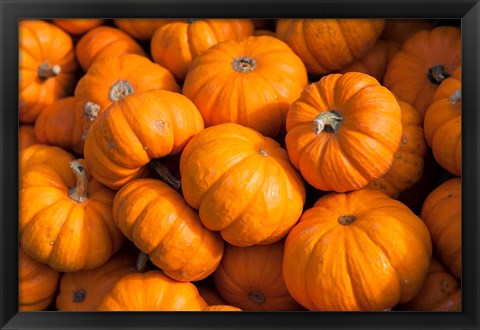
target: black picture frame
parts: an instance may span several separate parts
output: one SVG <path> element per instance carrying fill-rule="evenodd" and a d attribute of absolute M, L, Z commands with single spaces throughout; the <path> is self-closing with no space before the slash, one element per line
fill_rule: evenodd
<path fill-rule="evenodd" d="M 272 0 L 233 0 L 128 0 L 122 1 L 66 0 L 0 0 L 0 52 L 1 56 L 0 67 L 1 76 L 0 87 L 0 226 L 1 230 L 0 247 L 0 325 L 2 329 L 134 329 L 183 329 L 192 328 L 215 329 L 380 329 L 479 329 L 479 220 L 479 150 L 480 106 L 479 61 L 480 57 L 479 28 L 480 5 L 477 0 Z M 235 313 L 153 312 L 124 313 L 86 312 L 81 313 L 61 312 L 18 312 L 18 234 L 18 101 L 18 19 L 23 18 L 81 18 L 177 17 L 272 18 L 296 17 L 301 18 L 325 17 L 336 18 L 432 18 L 443 19 L 460 18 L 462 31 L 462 137 L 463 141 L 462 196 L 462 225 L 463 273 L 462 277 L 463 311 L 458 313 L 426 312 L 252 312 Z"/>

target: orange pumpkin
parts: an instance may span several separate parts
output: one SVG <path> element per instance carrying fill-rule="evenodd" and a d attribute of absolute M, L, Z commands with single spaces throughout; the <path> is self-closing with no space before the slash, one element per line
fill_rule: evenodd
<path fill-rule="evenodd" d="M 99 115 L 90 128 L 86 137 L 84 150 L 85 158 L 93 176 L 102 183 L 114 189 L 118 189 L 128 182 L 146 175 L 147 171 L 146 165 L 152 160 L 172 154 L 180 153 L 192 136 L 203 130 L 203 120 L 195 105 L 187 98 L 180 94 L 163 90 L 151 90 L 143 92 L 138 92 L 123 98 L 114 103 Z M 136 110 L 142 108 L 141 112 Z"/>
<path fill-rule="evenodd" d="M 20 125 L 19 128 L 19 137 L 18 135 L 19 141 L 19 151 L 20 151 L 32 145 L 39 143 L 35 135 L 34 125 Z"/>
<path fill-rule="evenodd" d="M 19 165 L 20 179 L 21 179 L 23 171 L 27 168 L 32 165 L 41 163 L 45 163 L 53 165 L 56 163 L 61 164 L 67 164 L 64 169 L 68 169 L 68 163 L 74 160 L 75 158 L 73 155 L 59 147 L 46 145 L 42 144 L 34 144 L 24 149 L 19 151 Z"/>
<path fill-rule="evenodd" d="M 114 23 L 117 27 L 121 29 L 137 40 L 141 40 L 146 41 L 151 39 L 155 31 L 159 28 L 165 25 L 173 22 L 182 21 L 177 19 L 143 19 L 114 19 Z"/>
<path fill-rule="evenodd" d="M 105 19 L 53 19 L 52 21 L 63 29 L 67 32 L 74 35 L 81 35 L 92 29 L 105 23 Z"/>
<path fill-rule="evenodd" d="M 320 198 L 313 207 L 304 212 L 299 222 L 288 234 L 285 244 L 283 264 L 283 274 L 286 285 L 292 297 L 309 310 L 332 311 L 384 310 L 410 300 L 420 291 L 426 277 L 432 252 L 432 248 L 428 229 L 420 218 L 413 214 L 406 206 L 376 190 L 364 189 L 346 193 L 331 193 Z"/>
<path fill-rule="evenodd" d="M 459 279 L 461 278 L 461 257 L 462 253 L 461 220 L 461 178 L 453 178 L 444 182 L 429 194 L 424 203 L 421 212 L 421 216 L 430 231 L 434 248 L 438 257 L 443 264 L 447 266 L 451 273 Z"/>
<path fill-rule="evenodd" d="M 116 56 L 126 54 L 136 54 L 146 56 L 146 54 L 142 47 L 131 37 L 126 33 L 119 29 L 108 26 L 100 26 L 90 30 L 80 38 L 75 48 L 75 54 L 80 65 L 85 72 L 88 70 L 92 63 L 100 59 L 110 56 Z"/>
<path fill-rule="evenodd" d="M 307 84 L 307 73 L 301 60 L 284 42 L 268 36 L 256 37 L 252 36 L 241 40 L 233 40 L 222 43 L 211 48 L 193 62 L 183 85 L 183 94 L 192 100 L 198 108 L 204 118 L 206 127 L 231 122 L 252 128 L 265 135 L 274 137 L 283 129 L 289 105 L 298 98 Z"/>
<path fill-rule="evenodd" d="M 58 272 L 52 269 L 47 265 L 38 262 L 27 255 L 20 246 L 19 251 L 18 279 L 19 287 L 19 311 L 36 311 L 45 310 L 51 303 L 55 297 L 56 292 L 60 275 Z"/>
<path fill-rule="evenodd" d="M 96 310 L 104 296 L 122 276 L 135 272 L 136 257 L 134 254 L 121 251 L 109 259 L 106 263 L 99 267 L 91 270 L 83 270 L 75 272 L 65 273 L 62 277 L 60 283 L 60 291 L 56 299 L 56 306 L 59 311 L 92 311 Z"/>
<path fill-rule="evenodd" d="M 255 36 L 266 36 L 277 37 L 276 33 L 273 31 L 265 29 L 258 29 L 253 32 L 254 37 Z"/>
<path fill-rule="evenodd" d="M 281 311 L 298 310 L 303 308 L 289 294 L 284 282 L 282 272 L 282 264 L 284 253 L 283 248 L 284 242 L 280 241 L 275 243 L 267 245 L 256 245 L 248 247 L 236 247 L 231 245 L 227 245 L 221 262 L 214 274 L 214 279 L 216 287 L 223 298 L 230 304 L 247 311 Z"/>
<path fill-rule="evenodd" d="M 411 18 L 407 19 L 386 19 L 385 27 L 381 36 L 382 39 L 402 43 L 404 42 L 414 34 L 421 30 L 429 30 L 433 28 L 433 21 L 425 19 L 414 19 Z"/>
<path fill-rule="evenodd" d="M 100 266 L 108 260 L 121 246 L 123 242 L 123 236 L 113 221 L 112 208 L 114 193 L 93 179 L 89 179 L 85 168 L 80 161 L 67 162 L 56 159 L 53 161 L 35 164 L 29 166 L 22 172 L 20 184 L 19 213 L 19 238 L 25 252 L 40 262 L 45 263 L 57 271 L 69 272 L 85 269 L 92 269 Z"/>
<path fill-rule="evenodd" d="M 425 140 L 420 116 L 417 110 L 405 102 L 399 101 L 402 119 L 402 136 L 400 146 L 394 156 L 394 160 L 388 172 L 381 178 L 375 179 L 368 184 L 367 187 L 381 190 L 386 194 L 393 198 L 397 198 L 399 194 L 415 184 L 422 176 L 424 165 L 424 157 L 427 151 L 427 146 Z"/>
<path fill-rule="evenodd" d="M 428 144 L 431 148 L 436 161 L 445 169 L 456 176 L 460 176 L 462 163 L 461 160 L 461 109 L 462 105 L 461 94 L 461 67 L 453 71 L 452 76 L 444 80 L 437 89 L 432 99 L 432 103 L 426 111 L 424 124 L 425 138 Z"/>
<path fill-rule="evenodd" d="M 167 68 L 173 73 L 178 80 L 184 79 L 193 59 L 214 45 L 227 40 L 238 39 L 251 35 L 254 29 L 253 24 L 251 20 L 243 19 L 191 19 L 186 22 L 175 22 L 167 24 L 157 29 L 153 35 L 151 41 L 151 55 L 154 61 Z"/>
<path fill-rule="evenodd" d="M 97 310 L 100 311 L 202 311 L 207 305 L 205 301 L 201 298 L 196 288 L 192 283 L 186 282 L 178 282 L 171 279 L 166 276 L 160 271 L 153 271 L 142 273 L 138 273 L 128 274 L 119 279 L 108 293 L 106 293 Z"/>
<path fill-rule="evenodd" d="M 404 101 L 410 104 L 419 111 L 423 121 L 426 110 L 432 102 L 432 97 L 436 90 L 443 80 L 451 75 L 453 70 L 459 66 L 461 61 L 461 40 L 460 29 L 456 27 L 446 26 L 440 26 L 430 30 L 423 30 L 416 33 L 405 42 L 400 51 L 396 53 L 388 63 L 384 78 L 384 85 L 397 95 L 399 99 Z"/>
<path fill-rule="evenodd" d="M 446 270 L 444 266 L 435 258 L 432 258 L 426 280 L 420 292 L 413 299 L 406 303 L 397 307 L 402 310 L 419 311 L 461 311 L 462 307 L 462 296 L 460 282 Z"/>
<path fill-rule="evenodd" d="M 113 207 L 113 213 L 116 224 L 127 238 L 134 242 L 138 249 L 149 255 L 151 261 L 162 270 L 168 276 L 178 281 L 197 281 L 203 279 L 212 274 L 220 262 L 223 252 L 223 240 L 216 234 L 203 227 L 198 216 L 175 190 L 166 184 L 158 180 L 145 178 L 132 181 L 121 188 L 116 194 Z"/>
<path fill-rule="evenodd" d="M 227 305 L 212 305 L 207 307 L 202 311 L 205 311 L 221 312 L 228 311 L 242 311 L 241 309 L 233 306 Z"/>
<path fill-rule="evenodd" d="M 236 124 L 227 123 L 208 128 L 194 136 L 186 146 L 181 156 L 180 163 L 181 184 L 184 198 L 193 208 L 198 209 L 201 221 L 210 230 L 220 231 L 223 238 L 232 245 L 241 246 L 248 246 L 256 244 L 269 244 L 280 240 L 296 222 L 301 214 L 305 198 L 305 189 L 302 179 L 289 162 L 287 153 L 277 142 L 249 128 Z"/>
<path fill-rule="evenodd" d="M 73 90 L 75 74 L 77 67 L 74 54 L 72 38 L 56 25 L 40 20 L 20 20 L 19 29 L 19 118 L 22 123 L 33 123 L 42 110 L 57 99 L 64 97 Z"/>
<path fill-rule="evenodd" d="M 368 50 L 373 46 L 383 30 L 386 21 L 382 19 L 278 19 L 276 26 L 276 33 L 279 38 L 287 43 L 298 54 L 305 64 L 309 73 L 320 74 L 326 74 L 340 69 L 365 55 Z"/>
<path fill-rule="evenodd" d="M 208 285 L 202 284 L 204 285 L 197 285 L 197 288 L 202 298 L 206 301 L 208 305 L 227 305 L 227 303 L 220 295 L 218 291 L 214 285 Z"/>
<path fill-rule="evenodd" d="M 322 78 L 319 82 L 310 84 L 301 95 L 299 99 L 292 104 L 287 114 L 286 129 L 286 145 L 290 159 L 295 167 L 299 169 L 306 181 L 316 188 L 326 191 L 344 192 L 365 187 L 369 182 L 386 174 L 393 162 L 395 153 L 399 147 L 402 133 L 401 110 L 393 94 L 386 88 L 380 85 L 376 79 L 366 74 L 351 72 L 344 74 L 331 74 Z"/>

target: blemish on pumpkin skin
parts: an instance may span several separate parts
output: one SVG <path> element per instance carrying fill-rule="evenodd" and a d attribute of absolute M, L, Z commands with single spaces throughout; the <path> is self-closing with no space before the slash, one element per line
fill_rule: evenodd
<path fill-rule="evenodd" d="M 108 143 L 108 147 L 112 149 L 115 149 L 116 147 L 116 146 L 113 141 L 110 140 Z"/>
<path fill-rule="evenodd" d="M 167 132 L 169 126 L 168 122 L 160 121 L 154 121 L 153 123 L 153 127 L 159 131 L 161 133 Z"/>

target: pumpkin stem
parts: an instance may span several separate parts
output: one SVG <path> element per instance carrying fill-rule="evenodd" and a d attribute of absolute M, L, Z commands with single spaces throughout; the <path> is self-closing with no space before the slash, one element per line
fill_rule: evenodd
<path fill-rule="evenodd" d="M 450 75 L 449 73 L 445 71 L 445 67 L 442 65 L 438 65 L 433 67 L 428 70 L 428 77 L 431 82 L 439 86 L 441 82 L 445 79 L 451 76 Z"/>
<path fill-rule="evenodd" d="M 55 65 L 51 66 L 47 63 L 42 63 L 38 68 L 38 77 L 42 79 L 46 79 L 59 75 L 61 71 L 61 67 L 59 65 Z"/>
<path fill-rule="evenodd" d="M 146 271 L 146 267 L 147 263 L 149 260 L 149 255 L 143 252 L 140 252 L 137 258 L 136 263 L 136 270 L 141 273 L 143 273 Z"/>
<path fill-rule="evenodd" d="M 231 64 L 234 70 L 241 73 L 246 73 L 254 70 L 256 66 L 256 62 L 253 58 L 246 56 L 242 56 L 244 57 L 239 57 L 234 60 Z"/>
<path fill-rule="evenodd" d="M 132 85 L 127 81 L 121 80 L 122 81 L 118 81 L 111 87 L 109 95 L 109 99 L 113 102 L 115 102 L 128 95 L 134 93 L 134 89 Z"/>
<path fill-rule="evenodd" d="M 259 149 L 258 151 L 260 155 L 265 156 L 263 157 L 268 157 L 269 155 L 267 151 L 263 149 Z"/>
<path fill-rule="evenodd" d="M 449 96 L 449 100 L 452 106 L 456 105 L 459 102 L 461 102 L 461 91 L 460 89 L 457 89 Z"/>
<path fill-rule="evenodd" d="M 343 121 L 341 114 L 335 110 L 325 112 L 321 113 L 313 120 L 313 130 L 315 135 L 319 135 L 323 131 L 330 133 L 336 133 L 340 127 Z"/>
<path fill-rule="evenodd" d="M 80 289 L 81 290 L 73 290 L 73 302 L 77 303 L 79 302 L 83 302 L 85 298 L 85 294 L 86 295 L 84 290 Z"/>
<path fill-rule="evenodd" d="M 150 165 L 163 180 L 172 186 L 175 190 L 179 190 L 181 185 L 180 181 L 173 175 L 165 164 L 159 159 L 152 159 L 150 163 Z"/>
<path fill-rule="evenodd" d="M 191 18 L 187 20 L 188 25 L 189 24 L 192 24 L 194 22 L 201 19 L 197 18 Z"/>
<path fill-rule="evenodd" d="M 76 177 L 76 187 L 71 188 L 69 194 L 69 198 L 77 202 L 78 203 L 82 203 L 88 200 L 88 178 L 85 170 L 82 164 L 77 160 L 73 160 L 75 161 L 69 162 L 70 166 L 74 173 Z"/>
<path fill-rule="evenodd" d="M 100 110 L 100 106 L 90 101 L 87 101 L 84 106 L 84 113 L 87 117 L 90 122 L 93 122 L 97 117 L 98 113 Z"/>
<path fill-rule="evenodd" d="M 253 302 L 258 304 L 262 304 L 265 303 L 265 297 L 263 293 L 256 291 L 252 291 L 248 292 L 248 298 Z"/>
<path fill-rule="evenodd" d="M 341 216 L 338 218 L 338 222 L 342 225 L 349 225 L 353 223 L 356 219 L 356 217 L 354 216 Z"/>

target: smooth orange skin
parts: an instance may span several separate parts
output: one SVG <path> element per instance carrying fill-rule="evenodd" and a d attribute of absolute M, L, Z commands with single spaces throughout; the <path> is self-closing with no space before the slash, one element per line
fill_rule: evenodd
<path fill-rule="evenodd" d="M 461 263 L 462 249 L 461 244 L 462 240 L 461 235 L 461 178 L 453 178 L 443 183 L 430 193 L 423 205 L 421 212 L 421 216 L 430 231 L 434 248 L 439 259 L 450 271 L 454 275 L 459 279 L 461 278 Z"/>
<path fill-rule="evenodd" d="M 151 39 L 155 31 L 165 25 L 170 23 L 185 20 L 171 19 L 143 19 L 114 19 L 114 24 L 134 38 L 138 40 L 146 41 Z"/>
<path fill-rule="evenodd" d="M 324 74 L 339 70 L 351 63 L 356 59 L 363 57 L 374 44 L 382 32 L 386 21 L 382 19 L 278 19 L 276 26 L 276 33 L 278 37 L 289 45 L 302 60 L 305 64 L 308 72 L 316 74 Z"/>
<path fill-rule="evenodd" d="M 432 252 L 430 236 L 426 225 L 404 205 L 376 190 L 365 189 L 347 193 L 331 193 L 320 198 L 313 207 L 304 212 L 299 222 L 288 234 L 285 244 L 283 267 L 284 280 L 292 297 L 309 310 L 322 311 L 381 311 L 412 299 L 420 290 L 426 277 Z M 340 216 L 352 216 L 357 219 L 349 225 L 342 225 L 339 221 Z"/>
<path fill-rule="evenodd" d="M 419 311 L 461 311 L 462 307 L 461 292 L 461 288 L 459 280 L 449 273 L 441 263 L 437 259 L 432 258 L 426 280 L 420 292 L 413 299 L 406 303 L 397 307 L 402 310 Z"/>
<path fill-rule="evenodd" d="M 409 188 L 419 181 L 422 175 L 424 167 L 424 157 L 427 151 L 427 145 L 424 136 L 421 119 L 418 111 L 406 102 L 399 101 L 402 115 L 402 136 L 400 146 L 394 156 L 394 160 L 391 167 L 383 177 L 371 181 L 367 186 L 368 188 L 379 189 L 392 198 L 397 198 L 401 193 Z"/>
<path fill-rule="evenodd" d="M 82 131 L 80 123 L 80 118 L 76 111 L 77 99 L 73 97 L 68 97 L 59 99 L 45 108 L 38 117 L 35 123 L 35 133 L 36 137 L 40 143 L 58 146 L 73 151 L 78 154 L 83 153 Z"/>
<path fill-rule="evenodd" d="M 18 135 L 19 140 L 18 145 L 19 151 L 20 151 L 32 145 L 36 144 L 40 143 L 39 142 L 35 135 L 35 130 L 33 125 L 20 125 L 19 128 L 19 137 Z"/>
<path fill-rule="evenodd" d="M 385 27 L 381 36 L 382 39 L 402 43 L 404 42 L 414 34 L 421 30 L 431 30 L 434 25 L 432 20 L 422 19 L 413 19 L 386 19 Z"/>
<path fill-rule="evenodd" d="M 224 243 L 218 234 L 210 231 L 203 227 L 198 216 L 183 199 L 180 194 L 164 182 L 154 179 L 137 179 L 127 184 L 118 191 L 115 197 L 113 211 L 115 222 L 126 237 L 135 243 L 140 250 L 149 255 L 151 261 L 168 276 L 178 281 L 197 281 L 203 279 L 212 274 L 220 262 L 223 253 Z"/>
<path fill-rule="evenodd" d="M 52 269 L 47 265 L 38 262 L 27 255 L 20 246 L 19 251 L 18 279 L 19 287 L 19 311 L 39 311 L 44 310 L 48 307 L 55 297 L 56 292 L 60 276 L 60 273 Z"/>
<path fill-rule="evenodd" d="M 274 37 L 276 38 L 277 36 L 275 32 L 267 29 L 256 29 L 253 33 L 254 36 L 269 36 Z"/>
<path fill-rule="evenodd" d="M 146 175 L 147 171 L 147 165 L 151 159 L 163 157 L 172 154 L 180 153 L 192 136 L 203 130 L 203 119 L 194 104 L 187 98 L 180 94 L 163 90 L 150 90 L 129 95 L 114 103 L 99 115 L 90 128 L 86 137 L 84 150 L 85 158 L 93 176 L 99 181 L 111 188 L 117 190 L 130 181 Z"/>
<path fill-rule="evenodd" d="M 286 311 L 299 310 L 303 308 L 290 296 L 285 285 L 282 274 L 283 248 L 284 241 L 280 241 L 275 243 L 267 245 L 256 245 L 248 247 L 236 247 L 231 245 L 227 245 L 221 262 L 214 274 L 214 282 L 221 296 L 231 305 L 236 306 L 246 311 Z M 264 302 L 260 303 L 248 297 L 250 292 L 254 292 L 262 294 L 264 298 Z"/>
<path fill-rule="evenodd" d="M 19 170 L 20 178 L 21 180 L 22 173 L 25 169 L 32 165 L 42 163 L 46 163 L 52 165 L 56 163 L 64 165 L 65 170 L 69 169 L 68 162 L 72 161 L 76 158 L 72 154 L 59 147 L 42 144 L 34 144 L 24 149 L 19 151 Z"/>
<path fill-rule="evenodd" d="M 416 33 L 412 36 L 402 45 L 402 49 L 394 55 L 392 59 L 388 63 L 384 78 L 384 85 L 392 91 L 400 99 L 410 104 L 419 111 L 423 120 L 426 111 L 432 102 L 432 97 L 439 86 L 428 79 L 428 70 L 434 66 L 441 65 L 445 67 L 446 72 L 450 73 L 461 64 L 461 37 L 459 28 L 448 26 L 440 26 L 430 30 L 422 30 Z"/>
<path fill-rule="evenodd" d="M 142 47 L 130 36 L 122 30 L 108 26 L 100 26 L 92 29 L 82 36 L 75 47 L 75 54 L 80 65 L 86 73 L 91 65 L 92 64 L 100 59 L 110 56 L 116 56 L 126 54 L 136 54 L 144 56 L 147 56 Z"/>
<path fill-rule="evenodd" d="M 77 65 L 75 58 L 72 38 L 60 28 L 53 24 L 40 20 L 20 20 L 19 29 L 19 116 L 20 122 L 32 124 L 45 106 L 54 102 L 55 100 L 66 96 L 73 90 Z M 45 63 L 52 65 L 60 65 L 61 71 L 58 75 L 44 79 L 38 78 L 38 67 Z"/>
<path fill-rule="evenodd" d="M 218 291 L 214 285 L 213 284 L 211 285 L 197 285 L 197 288 L 202 298 L 206 301 L 208 305 L 227 305 L 227 303 L 220 295 Z"/>
<path fill-rule="evenodd" d="M 60 291 L 56 299 L 56 306 L 59 311 L 95 311 L 105 295 L 122 276 L 136 272 L 136 255 L 130 253 L 126 253 L 122 251 L 111 257 L 106 263 L 99 267 L 91 270 L 83 270 L 75 272 L 64 273 L 60 282 Z M 83 301 L 75 301 L 75 291 L 83 290 L 85 295 Z"/>
<path fill-rule="evenodd" d="M 206 307 L 203 311 L 223 312 L 224 311 L 242 311 L 240 308 L 228 305 L 213 305 Z"/>
<path fill-rule="evenodd" d="M 462 100 L 453 105 L 449 99 L 453 92 L 461 89 L 461 66 L 452 72 L 452 76 L 444 80 L 437 89 L 432 99 L 432 103 L 426 111 L 424 123 L 425 137 L 428 144 L 432 149 L 436 161 L 445 169 L 456 176 L 461 176 L 462 165 L 461 116 Z"/>
<path fill-rule="evenodd" d="M 149 271 L 145 273 L 135 273 L 124 276 L 116 282 L 112 289 L 107 293 L 97 309 L 99 311 L 202 311 L 207 305 L 205 301 L 199 296 L 197 288 L 191 283 L 187 282 L 178 282 L 171 279 L 166 276 L 160 271 Z"/>
<path fill-rule="evenodd" d="M 151 39 L 151 55 L 154 61 L 167 68 L 173 73 L 178 80 L 184 80 L 188 70 L 195 58 L 213 46 L 221 42 L 229 40 L 240 39 L 253 34 L 254 29 L 252 21 L 247 19 L 199 19 L 191 23 L 185 22 L 175 22 L 167 24 L 156 30 Z"/>
<path fill-rule="evenodd" d="M 275 138 L 284 128 L 287 113 L 289 105 L 298 98 L 308 82 L 306 69 L 299 57 L 292 51 L 288 45 L 278 39 L 267 36 L 256 37 L 252 36 L 241 40 L 235 40 L 224 42 L 211 48 L 206 52 L 195 59 L 188 73 L 183 86 L 183 94 L 192 100 L 196 105 L 204 118 L 206 127 L 232 122 L 252 128 L 264 135 Z M 251 72 L 237 72 L 232 65 L 233 60 L 245 56 L 252 58 L 256 61 L 256 66 Z"/>
<path fill-rule="evenodd" d="M 300 217 L 305 200 L 305 187 L 302 179 L 289 162 L 286 151 L 274 140 L 264 136 L 252 129 L 235 124 L 227 123 L 208 128 L 194 136 L 184 149 L 180 161 L 181 186 L 184 198 L 193 208 L 198 209 L 201 221 L 210 230 L 220 231 L 224 240 L 235 246 L 248 246 L 256 244 L 270 244 L 283 238 Z M 264 150 L 268 155 L 263 157 L 260 150 Z"/>
<path fill-rule="evenodd" d="M 400 144 L 402 131 L 401 110 L 393 94 L 386 88 L 380 85 L 376 79 L 363 73 L 350 72 L 345 74 L 331 74 L 322 78 L 319 82 L 308 85 L 298 100 L 291 105 L 287 115 L 286 128 L 286 146 L 292 164 L 299 170 L 306 181 L 316 188 L 325 191 L 344 192 L 364 188 L 370 181 L 384 176 L 394 162 L 394 155 Z M 313 121 L 318 115 L 331 110 L 336 110 L 343 118 L 343 122 L 336 133 L 330 133 L 325 130 L 316 135 L 312 127 Z"/>
<path fill-rule="evenodd" d="M 84 269 L 92 269 L 100 266 L 108 260 L 121 247 L 124 237 L 114 223 L 112 212 L 114 192 L 102 185 L 91 177 L 88 185 L 88 199 L 81 204 L 69 198 L 69 189 L 76 186 L 76 179 L 68 160 L 53 159 L 55 160 L 30 165 L 21 173 L 19 189 L 19 239 L 26 253 L 40 262 L 45 263 L 55 270 L 65 272 L 71 272 Z"/>
<path fill-rule="evenodd" d="M 74 35 L 81 35 L 94 28 L 104 24 L 106 20 L 104 19 L 53 19 L 52 22 L 59 26 L 67 32 Z"/>

